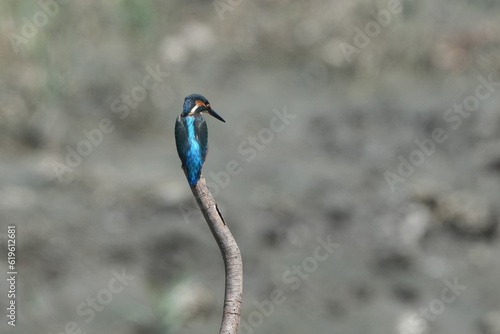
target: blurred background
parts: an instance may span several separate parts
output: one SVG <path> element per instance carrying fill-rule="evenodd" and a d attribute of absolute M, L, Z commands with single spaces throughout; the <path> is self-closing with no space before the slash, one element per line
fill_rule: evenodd
<path fill-rule="evenodd" d="M 192 198 L 175 149 L 173 128 L 186 94 L 203 93 L 227 123 L 208 118 L 210 150 L 203 172 L 242 251 L 244 263 L 244 296 L 241 333 L 419 333 L 500 334 L 500 250 L 498 239 L 500 175 L 500 3 L 492 0 L 399 1 L 256 1 L 234 0 L 200 1 L 1 1 L 0 11 L 0 243 L 6 245 L 8 225 L 17 225 L 17 327 L 7 325 L 7 281 L 0 279 L 1 333 L 105 333 L 109 334 L 216 333 L 220 324 L 225 273 L 218 248 Z M 0 277 L 8 272 L 6 247 L 1 248 Z"/>

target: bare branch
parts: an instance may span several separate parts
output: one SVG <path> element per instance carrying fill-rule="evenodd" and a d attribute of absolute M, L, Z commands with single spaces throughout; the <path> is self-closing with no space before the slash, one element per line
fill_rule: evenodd
<path fill-rule="evenodd" d="M 202 175 L 195 186 L 191 186 L 192 191 L 215 239 L 221 251 L 225 267 L 225 291 L 223 315 L 219 334 L 237 334 L 239 329 L 240 323 L 243 285 L 243 271 L 242 260 L 239 248 L 233 236 L 225 222 L 209 189 L 203 176 Z"/>

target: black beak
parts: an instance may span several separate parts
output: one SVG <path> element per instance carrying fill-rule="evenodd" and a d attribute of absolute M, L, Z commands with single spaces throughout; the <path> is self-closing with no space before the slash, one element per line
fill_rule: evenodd
<path fill-rule="evenodd" d="M 209 107 L 208 106 L 207 111 L 210 115 L 223 122 L 225 122 L 225 120 L 212 109 Z"/>

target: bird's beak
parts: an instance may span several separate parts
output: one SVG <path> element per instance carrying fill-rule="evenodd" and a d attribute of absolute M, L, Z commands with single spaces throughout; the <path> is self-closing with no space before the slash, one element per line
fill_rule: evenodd
<path fill-rule="evenodd" d="M 225 121 L 220 115 L 215 112 L 212 108 L 208 107 L 206 110 L 210 115 L 223 122 L 225 122 Z"/>

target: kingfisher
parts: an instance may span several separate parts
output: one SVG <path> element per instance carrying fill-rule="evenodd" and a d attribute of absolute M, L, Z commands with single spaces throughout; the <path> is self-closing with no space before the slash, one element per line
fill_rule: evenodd
<path fill-rule="evenodd" d="M 175 133 L 177 151 L 182 163 L 182 168 L 185 170 L 189 185 L 193 186 L 196 185 L 201 175 L 202 166 L 205 160 L 208 149 L 208 134 L 206 122 L 202 115 L 203 111 L 225 123 L 225 120 L 212 109 L 208 100 L 203 96 L 199 94 L 192 94 L 185 97 L 182 113 L 176 118 Z"/>

